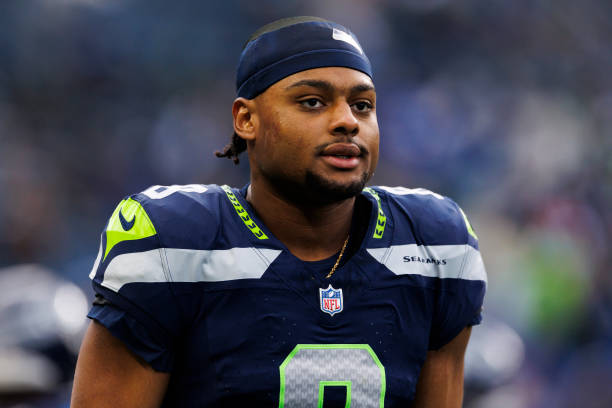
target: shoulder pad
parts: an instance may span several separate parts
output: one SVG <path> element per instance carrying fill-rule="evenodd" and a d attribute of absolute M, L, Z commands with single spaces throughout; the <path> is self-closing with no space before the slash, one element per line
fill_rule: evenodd
<path fill-rule="evenodd" d="M 404 228 L 409 228 L 413 230 L 418 244 L 434 245 L 468 244 L 477 249 L 478 247 L 476 235 L 463 211 L 452 199 L 422 188 L 390 187 L 380 186 L 375 188 L 381 195 L 387 197 L 391 209 L 395 216 L 397 225 L 396 230 Z"/>
<path fill-rule="evenodd" d="M 216 185 L 189 184 L 165 186 L 155 185 L 140 193 L 129 198 L 140 203 L 150 218 L 157 232 L 159 241 L 161 247 L 174 248 L 208 249 L 214 240 L 219 226 L 220 210 L 220 198 L 224 196 L 224 192 Z"/>

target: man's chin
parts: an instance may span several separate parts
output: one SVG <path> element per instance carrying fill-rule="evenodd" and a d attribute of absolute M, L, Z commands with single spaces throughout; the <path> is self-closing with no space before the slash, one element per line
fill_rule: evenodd
<path fill-rule="evenodd" d="M 306 173 L 305 182 L 305 191 L 308 195 L 307 200 L 314 203 L 325 204 L 332 203 L 354 197 L 362 191 L 370 177 L 368 173 L 364 172 L 359 179 L 355 179 L 342 182 L 318 175 L 310 171 Z"/>

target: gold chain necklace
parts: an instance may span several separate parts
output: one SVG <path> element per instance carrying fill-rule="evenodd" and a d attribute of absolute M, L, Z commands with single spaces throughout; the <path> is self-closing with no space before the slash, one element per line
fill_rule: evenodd
<path fill-rule="evenodd" d="M 343 244 L 342 248 L 338 257 L 335 263 L 330 271 L 326 277 L 328 279 L 333 275 L 335 271 L 339 264 L 344 252 L 349 240 L 350 235 L 348 235 Z"/>

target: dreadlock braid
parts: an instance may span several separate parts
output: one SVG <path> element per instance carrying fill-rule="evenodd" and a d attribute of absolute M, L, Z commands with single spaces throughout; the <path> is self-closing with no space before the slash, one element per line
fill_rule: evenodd
<path fill-rule="evenodd" d="M 233 160 L 234 164 L 239 164 L 239 160 L 238 155 L 247 149 L 247 145 L 245 139 L 240 138 L 235 132 L 232 136 L 231 142 L 224 147 L 222 151 L 216 151 L 215 155 L 220 158 L 226 157 L 229 159 Z"/>

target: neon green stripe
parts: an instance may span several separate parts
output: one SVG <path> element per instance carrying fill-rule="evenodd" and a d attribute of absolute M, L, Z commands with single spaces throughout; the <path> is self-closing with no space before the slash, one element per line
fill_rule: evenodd
<path fill-rule="evenodd" d="M 130 198 L 126 200 L 122 200 L 116 208 L 109 221 L 106 230 L 106 246 L 103 261 L 113 247 L 121 242 L 129 240 L 136 240 L 145 238 L 156 235 L 156 231 L 150 219 L 141 204 Z M 120 212 L 129 224 L 133 221 L 133 225 L 130 229 L 126 231 L 121 224 L 119 216 Z"/>
<path fill-rule="evenodd" d="M 279 404 L 279 408 L 284 408 L 284 401 L 286 385 L 285 384 L 285 375 L 286 367 L 288 364 L 299 351 L 301 346 L 298 344 L 290 353 L 279 367 L 280 375 L 280 381 Z"/>
<path fill-rule="evenodd" d="M 382 206 L 380 198 L 376 192 L 376 191 L 371 188 L 367 187 L 362 190 L 372 195 L 376 199 L 378 206 L 378 213 L 377 222 L 376 226 L 374 230 L 373 238 L 381 239 L 384 233 L 386 222 L 386 216 L 383 210 L 382 211 Z"/>
<path fill-rule="evenodd" d="M 263 240 L 268 238 L 264 232 L 259 228 L 251 218 L 247 212 L 243 207 L 229 186 L 224 185 L 220 187 L 225 191 L 228 198 L 232 204 L 238 215 L 250 231 L 259 239 Z"/>
<path fill-rule="evenodd" d="M 351 381 L 319 381 L 318 408 L 322 408 L 324 399 L 324 390 L 325 386 L 346 386 L 346 397 L 345 408 L 351 408 Z"/>
<path fill-rule="evenodd" d="M 475 239 L 478 240 L 478 238 L 469 221 L 466 215 L 462 209 L 460 207 L 459 209 L 462 215 L 467 228 L 468 233 Z"/>

